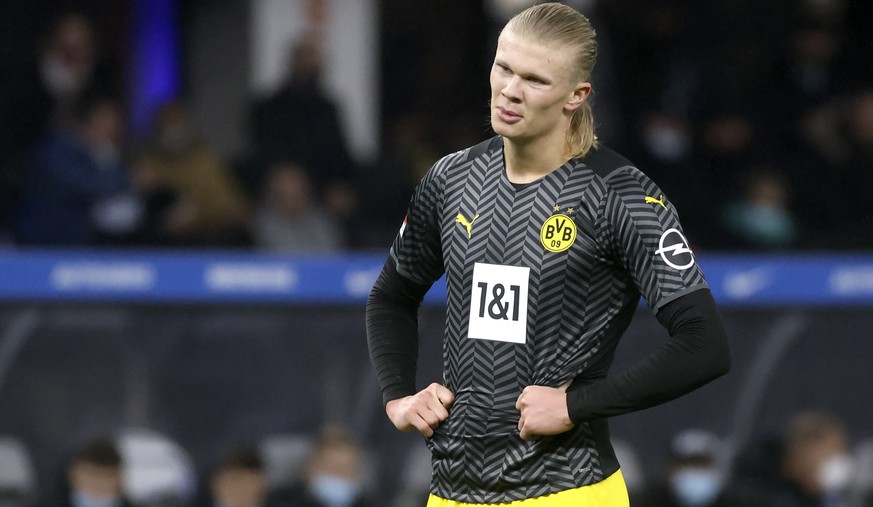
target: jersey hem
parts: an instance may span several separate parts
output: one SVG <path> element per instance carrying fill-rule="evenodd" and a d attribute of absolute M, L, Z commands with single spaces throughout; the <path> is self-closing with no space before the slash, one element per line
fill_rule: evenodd
<path fill-rule="evenodd" d="M 452 503 L 456 507 L 491 507 L 510 506 L 535 504 L 539 501 L 545 500 L 554 495 L 564 495 L 576 491 L 580 492 L 601 486 L 611 485 L 615 486 L 616 480 L 620 482 L 622 490 L 626 493 L 626 488 L 620 467 L 609 471 L 598 481 L 583 485 L 573 485 L 560 489 L 550 487 L 542 492 L 520 496 L 512 495 L 510 490 L 502 495 L 492 495 L 499 498 L 489 501 L 481 501 L 475 498 L 473 494 L 455 495 L 447 495 L 441 492 L 437 492 L 432 489 L 428 495 Z"/>

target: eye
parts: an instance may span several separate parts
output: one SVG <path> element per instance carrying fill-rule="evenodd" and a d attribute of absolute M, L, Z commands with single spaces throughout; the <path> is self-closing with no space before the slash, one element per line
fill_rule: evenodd
<path fill-rule="evenodd" d="M 507 73 L 507 74 L 511 72 L 508 66 L 505 65 L 500 63 L 495 63 L 496 66 L 500 69 L 502 73 Z"/>

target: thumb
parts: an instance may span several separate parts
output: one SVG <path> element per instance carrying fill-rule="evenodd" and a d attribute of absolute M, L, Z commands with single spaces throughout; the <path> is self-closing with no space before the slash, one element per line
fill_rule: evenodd
<path fill-rule="evenodd" d="M 455 398 L 453 393 L 449 389 L 442 385 L 438 385 L 436 389 L 436 393 L 438 398 L 441 403 L 445 408 L 449 408 L 452 404 Z"/>

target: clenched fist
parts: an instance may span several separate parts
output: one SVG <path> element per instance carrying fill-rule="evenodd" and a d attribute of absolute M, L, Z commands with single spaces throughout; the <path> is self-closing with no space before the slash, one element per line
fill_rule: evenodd
<path fill-rule="evenodd" d="M 525 440 L 533 440 L 537 437 L 562 433 L 571 429 L 574 425 L 569 416 L 566 398 L 566 391 L 570 384 L 568 383 L 556 388 L 541 386 L 528 386 L 523 390 L 516 403 L 516 407 L 521 414 L 518 426 L 521 438 Z"/>
<path fill-rule="evenodd" d="M 393 424 L 402 431 L 418 430 L 421 434 L 428 438 L 432 436 L 435 428 L 449 416 L 448 410 L 454 400 L 454 394 L 445 387 L 436 383 L 432 384 L 416 394 L 390 401 L 386 405 L 386 413 Z"/>

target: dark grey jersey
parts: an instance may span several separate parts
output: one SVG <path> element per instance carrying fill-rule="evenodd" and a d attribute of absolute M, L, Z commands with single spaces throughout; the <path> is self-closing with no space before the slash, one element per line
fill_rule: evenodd
<path fill-rule="evenodd" d="M 574 159 L 538 181 L 516 188 L 505 175 L 501 137 L 440 159 L 419 184 L 411 200 L 406 221 L 391 250 L 399 273 L 419 283 L 430 284 L 445 273 L 448 291 L 443 352 L 444 384 L 457 396 L 449 415 L 427 442 L 433 453 L 434 478 L 432 492 L 441 497 L 473 503 L 495 503 L 539 496 L 594 483 L 604 479 L 617 468 L 604 421 L 580 424 L 567 433 L 531 442 L 521 440 L 517 427 L 519 414 L 514 405 L 521 391 L 528 385 L 558 386 L 571 379 L 592 381 L 605 377 L 613 352 L 642 295 L 654 310 L 687 293 L 707 287 L 672 207 L 656 185 L 630 162 L 603 146 L 578 159 Z"/>

